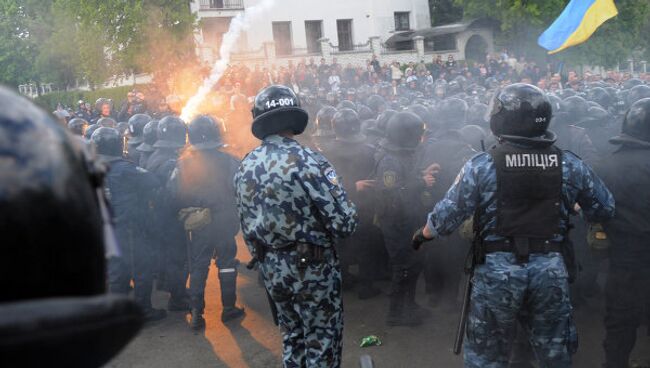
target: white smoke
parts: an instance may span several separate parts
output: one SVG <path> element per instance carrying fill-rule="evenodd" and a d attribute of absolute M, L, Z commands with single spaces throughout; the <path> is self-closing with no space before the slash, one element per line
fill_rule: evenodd
<path fill-rule="evenodd" d="M 273 6 L 275 0 L 263 0 L 260 4 L 246 9 L 231 20 L 228 32 L 224 34 L 220 49 L 220 59 L 216 62 L 211 71 L 210 75 L 203 83 L 195 95 L 190 98 L 182 111 L 180 116 L 183 121 L 187 122 L 199 113 L 198 108 L 205 98 L 219 81 L 226 70 L 230 61 L 231 52 L 243 31 L 249 28 L 250 24 L 255 20 L 259 18 L 269 9 Z"/>

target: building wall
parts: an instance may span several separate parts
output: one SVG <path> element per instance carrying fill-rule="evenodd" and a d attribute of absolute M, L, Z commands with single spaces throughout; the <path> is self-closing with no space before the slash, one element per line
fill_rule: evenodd
<path fill-rule="evenodd" d="M 379 36 L 383 39 L 387 39 L 395 28 L 394 19 L 394 12 L 410 11 L 410 25 L 412 29 L 430 27 L 430 17 L 428 5 L 428 0 L 300 0 L 275 0 L 275 4 L 263 21 L 256 22 L 246 33 L 246 38 L 248 50 L 261 49 L 263 42 L 273 41 L 272 22 L 291 21 L 292 44 L 295 49 L 303 49 L 307 47 L 305 28 L 305 20 L 323 20 L 322 27 L 323 36 L 330 39 L 331 44 L 338 45 L 337 26 L 336 19 L 352 19 L 353 44 L 365 43 L 372 36 Z M 198 17 L 214 15 L 218 13 L 222 17 L 237 14 L 233 12 L 212 12 L 198 11 L 197 0 L 191 4 L 192 10 L 197 11 Z M 262 0 L 245 0 L 245 7 L 252 7 Z M 214 30 L 206 28 L 203 35 L 206 40 L 214 38 L 206 33 Z"/>

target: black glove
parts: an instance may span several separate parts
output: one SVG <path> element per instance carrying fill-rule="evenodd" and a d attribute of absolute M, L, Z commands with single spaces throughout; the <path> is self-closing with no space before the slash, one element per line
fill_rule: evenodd
<path fill-rule="evenodd" d="M 426 238 L 423 233 L 423 228 L 419 228 L 414 234 L 412 238 L 412 248 L 415 250 L 419 250 L 422 244 L 428 241 L 432 240 L 433 239 Z"/>

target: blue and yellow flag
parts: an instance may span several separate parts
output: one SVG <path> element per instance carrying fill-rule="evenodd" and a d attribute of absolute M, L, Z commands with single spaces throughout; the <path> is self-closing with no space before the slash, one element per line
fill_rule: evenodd
<path fill-rule="evenodd" d="M 545 49 L 549 50 L 549 54 L 556 53 L 570 47 L 586 41 L 596 30 L 601 25 L 609 19 L 617 15 L 618 11 L 613 0 L 571 0 L 560 15 L 553 23 L 538 39 L 538 44 Z"/>

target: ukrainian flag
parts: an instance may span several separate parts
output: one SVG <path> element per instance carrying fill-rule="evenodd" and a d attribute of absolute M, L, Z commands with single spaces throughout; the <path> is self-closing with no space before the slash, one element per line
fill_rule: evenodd
<path fill-rule="evenodd" d="M 586 41 L 596 30 L 601 25 L 609 19 L 617 15 L 618 11 L 613 0 L 571 0 L 560 15 L 553 23 L 538 39 L 538 44 L 545 49 L 549 50 L 549 54 L 556 53 L 570 47 Z"/>

